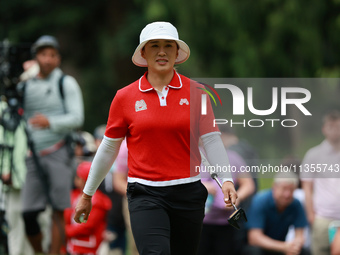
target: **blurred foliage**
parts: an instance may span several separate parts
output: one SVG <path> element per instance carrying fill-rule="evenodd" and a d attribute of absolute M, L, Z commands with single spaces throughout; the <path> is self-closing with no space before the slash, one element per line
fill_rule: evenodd
<path fill-rule="evenodd" d="M 2 0 L 0 4 L 0 40 L 7 38 L 13 43 L 26 42 L 33 43 L 41 34 L 50 34 L 56 36 L 60 41 L 63 60 L 62 69 L 77 79 L 83 91 L 85 102 L 86 119 L 84 129 L 92 132 L 96 126 L 106 122 L 109 106 L 116 91 L 140 77 L 146 69 L 135 67 L 131 61 L 131 57 L 138 43 L 141 29 L 149 22 L 160 20 L 169 21 L 177 27 L 181 39 L 188 43 L 191 49 L 190 60 L 178 67 L 179 72 L 190 77 L 321 77 L 340 77 L 340 32 L 340 0 L 300 0 L 260 0 L 256 1 L 218 0 L 151 0 L 147 1 L 139 0 L 114 1 L 102 0 L 93 1 L 11 0 Z M 304 153 L 307 147 L 294 144 L 291 139 L 292 135 L 288 130 L 279 128 L 264 131 L 266 135 L 277 139 L 274 145 L 269 138 L 266 146 L 261 147 L 261 154 L 271 154 Z M 239 133 L 256 145 L 264 141 L 261 136 L 252 134 L 250 130 L 243 129 Z M 270 95 L 271 91 L 263 90 L 256 91 L 256 102 L 261 101 L 261 95 Z M 317 136 L 318 143 L 322 138 L 319 132 Z M 335 90 L 339 92 L 338 83 Z M 305 145 L 311 145 L 308 140 Z"/>

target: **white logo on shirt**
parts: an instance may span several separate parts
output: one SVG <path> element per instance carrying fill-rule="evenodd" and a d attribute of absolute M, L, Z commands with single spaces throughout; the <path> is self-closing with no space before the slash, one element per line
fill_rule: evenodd
<path fill-rule="evenodd" d="M 148 109 L 147 108 L 147 106 L 144 100 L 143 99 L 139 101 L 136 101 L 135 106 L 135 110 L 136 112 L 144 110 Z"/>
<path fill-rule="evenodd" d="M 181 105 L 185 104 L 188 105 L 189 105 L 189 103 L 187 99 L 185 98 L 183 99 L 181 99 L 179 103 Z"/>

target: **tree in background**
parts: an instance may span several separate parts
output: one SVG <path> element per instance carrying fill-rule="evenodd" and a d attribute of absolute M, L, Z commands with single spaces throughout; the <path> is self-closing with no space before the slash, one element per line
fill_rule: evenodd
<path fill-rule="evenodd" d="M 159 19 L 175 23 L 183 40 L 189 43 L 192 53 L 189 61 L 181 66 L 179 72 L 191 77 L 338 77 L 340 73 L 340 33 L 340 2 L 336 0 L 304 0 L 300 1 L 292 0 L 279 1 L 273 0 L 246 1 L 228 0 L 190 0 L 186 1 L 174 0 L 143 0 L 109 1 L 101 0 L 86 2 L 78 0 L 71 1 L 33 0 L 22 1 L 16 0 L 0 1 L 0 39 L 8 38 L 11 42 L 34 42 L 41 34 L 51 34 L 57 36 L 61 44 L 64 70 L 78 79 L 84 95 L 86 116 L 84 130 L 91 130 L 107 120 L 107 110 L 116 91 L 142 75 L 141 70 L 132 65 L 131 56 L 138 42 L 139 31 L 148 23 Z M 279 128 L 263 131 L 270 137 L 277 139 L 281 146 L 272 147 L 272 140 L 264 141 L 261 137 L 253 135 L 246 129 L 240 131 L 240 135 L 245 137 L 254 144 L 268 143 L 260 149 L 262 154 L 270 152 L 274 154 L 302 150 L 294 141 L 301 135 L 301 131 L 290 131 Z M 261 96 L 271 94 L 270 90 L 260 89 L 256 93 L 254 101 L 261 103 Z M 337 83 L 334 87 L 334 94 L 340 93 L 340 88 Z M 323 93 L 310 88 L 314 94 Z"/>

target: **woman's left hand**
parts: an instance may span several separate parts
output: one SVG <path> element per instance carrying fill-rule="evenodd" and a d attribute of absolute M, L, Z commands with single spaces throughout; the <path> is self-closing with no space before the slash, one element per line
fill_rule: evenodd
<path fill-rule="evenodd" d="M 224 195 L 224 200 L 226 204 L 226 207 L 231 207 L 236 203 L 237 197 L 238 197 L 233 183 L 229 181 L 225 181 L 222 186 L 222 190 Z"/>

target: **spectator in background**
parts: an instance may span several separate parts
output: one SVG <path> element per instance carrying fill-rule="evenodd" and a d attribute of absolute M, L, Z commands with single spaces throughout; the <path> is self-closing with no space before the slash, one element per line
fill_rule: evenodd
<path fill-rule="evenodd" d="M 128 208 L 128 203 L 126 195 L 126 192 L 128 181 L 127 182 L 128 176 L 128 150 L 126 140 L 123 140 L 117 157 L 115 163 L 115 170 L 113 173 L 113 186 L 116 192 L 123 196 L 123 214 L 126 226 L 128 237 L 128 244 L 129 250 L 131 255 L 137 255 L 139 254 L 137 250 L 136 245 L 132 233 L 130 221 L 130 216 Z"/>
<path fill-rule="evenodd" d="M 272 189 L 262 191 L 256 194 L 252 201 L 248 216 L 247 228 L 249 229 L 248 236 L 248 241 L 250 245 L 245 248 L 242 254 L 252 254 L 256 255 L 263 254 L 267 255 L 276 254 L 309 254 L 303 247 L 304 241 L 304 229 L 308 224 L 303 207 L 299 201 L 293 197 L 294 190 L 298 187 L 298 177 L 293 173 L 285 173 L 281 172 L 275 175 Z M 295 239 L 287 243 L 285 240 L 288 230 L 292 224 L 295 228 Z"/>
<path fill-rule="evenodd" d="M 331 245 L 331 255 L 340 255 L 340 228 L 338 228 L 333 241 Z"/>
<path fill-rule="evenodd" d="M 98 148 L 102 140 L 106 129 L 106 125 L 104 124 L 97 126 L 95 129 L 93 134 L 95 141 L 96 148 Z"/>
<path fill-rule="evenodd" d="M 29 255 L 34 253 L 26 237 L 24 228 L 24 222 L 22 216 L 21 194 L 21 190 L 25 180 L 26 172 L 25 158 L 27 153 L 27 138 L 25 132 L 25 124 L 19 112 L 20 108 L 15 105 L 8 106 L 8 104 L 4 101 L 0 101 L 0 153 L 1 157 L 0 166 L 0 177 L 2 182 L 0 184 L 0 196 L 4 195 L 6 200 L 5 213 L 5 217 L 8 223 L 8 246 L 10 255 Z M 24 73 L 20 77 L 21 80 L 25 80 L 36 74 L 39 68 L 35 62 L 31 60 L 29 66 L 26 61 L 23 65 L 24 69 Z M 12 130 L 8 124 L 13 124 L 13 120 L 16 120 Z M 1 190 L 5 192 L 5 194 L 1 194 Z M 1 187 L 2 183 L 6 186 Z"/>
<path fill-rule="evenodd" d="M 94 136 L 90 133 L 86 131 L 79 131 L 72 133 L 72 146 L 74 149 L 74 154 L 76 159 L 77 165 L 78 165 L 83 162 L 92 162 L 92 161 L 97 149 L 96 142 Z M 102 192 L 106 194 L 106 189 L 105 184 L 106 183 L 102 182 L 99 187 L 99 188 Z"/>
<path fill-rule="evenodd" d="M 289 155 L 283 159 L 281 165 L 291 169 L 298 169 L 301 164 L 301 160 L 293 156 Z M 293 194 L 294 198 L 298 199 L 303 206 L 305 206 L 305 194 L 303 188 L 302 190 L 302 185 L 300 180 L 299 179 L 298 185 Z M 311 242 L 311 238 L 310 229 L 308 225 L 304 230 L 304 237 L 305 243 L 304 241 L 304 246 L 306 250 L 310 251 Z M 286 237 L 286 241 L 290 241 L 294 240 L 295 236 L 295 231 L 294 226 L 291 226 L 288 232 Z M 296 174 L 299 174 L 298 170 Z"/>
<path fill-rule="evenodd" d="M 259 161 L 259 157 L 257 152 L 251 144 L 246 140 L 241 138 L 237 135 L 235 130 L 233 128 L 226 124 L 222 124 L 218 125 L 221 133 L 221 137 L 226 148 L 227 148 L 236 152 L 241 156 L 248 166 L 258 165 Z M 255 177 L 257 176 L 252 176 Z"/>
<path fill-rule="evenodd" d="M 74 181 L 75 188 L 71 194 L 71 201 L 72 207 L 64 210 L 65 225 L 65 229 L 67 240 L 67 251 L 69 254 L 84 255 L 97 255 L 97 250 L 103 240 L 103 236 L 107 221 L 106 222 L 108 212 L 112 206 L 112 204 L 108 196 L 103 193 L 99 190 L 97 190 L 92 199 L 92 203 L 91 218 L 86 223 L 78 224 L 73 220 L 75 206 L 80 198 L 91 167 L 91 162 L 85 162 L 80 163 L 77 169 L 77 174 Z"/>
<path fill-rule="evenodd" d="M 229 216 L 233 213 L 233 209 L 226 208 L 225 203 L 223 201 L 223 194 L 217 183 L 211 178 L 209 172 L 201 171 L 203 185 L 205 185 L 209 193 L 208 197 L 214 200 L 207 202 L 212 204 L 207 208 L 203 224 L 202 233 L 198 255 L 223 255 L 227 253 L 225 247 L 228 247 L 227 255 L 233 255 L 242 248 L 240 247 L 235 247 L 236 245 L 234 238 L 236 233 L 242 230 L 237 230 L 233 227 L 229 225 L 228 220 Z M 255 185 L 253 179 L 249 174 L 240 172 L 241 166 L 245 166 L 246 164 L 242 158 L 234 151 L 227 150 L 230 166 L 235 167 L 236 171 L 231 173 L 237 190 L 238 198 L 236 205 L 237 207 L 244 200 L 255 192 Z M 238 246 L 243 244 L 237 243 Z"/>
<path fill-rule="evenodd" d="M 226 124 L 220 124 L 222 125 L 218 125 L 221 133 L 221 136 L 224 146 L 229 150 L 237 152 L 242 158 L 245 162 L 247 166 L 257 166 L 259 163 L 259 158 L 257 153 L 255 149 L 244 139 L 240 139 L 237 135 L 234 129 L 229 126 Z M 245 208 L 249 207 L 249 205 L 251 201 L 252 196 L 251 196 L 245 201 L 243 201 L 242 206 Z M 250 174 L 252 175 L 254 181 L 256 190 L 254 191 L 257 191 L 258 186 L 256 173 L 255 172 Z"/>
<path fill-rule="evenodd" d="M 18 89 L 23 95 L 24 116 L 27 120 L 30 137 L 34 145 L 30 147 L 31 153 L 26 161 L 27 173 L 25 184 L 23 188 L 23 214 L 26 233 L 35 253 L 42 253 L 42 234 L 40 226 L 37 220 L 39 214 L 45 210 L 47 204 L 51 205 L 53 211 L 52 216 L 52 221 L 50 253 L 57 254 L 65 238 L 63 211 L 70 206 L 70 195 L 75 169 L 74 158 L 70 156 L 70 150 L 65 142 L 65 138 L 73 129 L 81 127 L 84 119 L 82 94 L 78 84 L 74 78 L 64 74 L 59 67 L 60 63 L 59 44 L 54 37 L 45 35 L 39 38 L 32 46 L 32 51 L 39 66 L 39 73 L 34 77 L 18 84 Z"/>
<path fill-rule="evenodd" d="M 97 149 L 97 148 L 94 137 L 89 132 L 83 131 L 78 131 L 78 132 L 74 134 L 74 152 L 77 159 L 78 163 L 81 163 L 83 161 L 92 161 L 94 155 Z"/>
<path fill-rule="evenodd" d="M 5 212 L 6 208 L 5 203 L 5 194 L 3 190 L 3 184 L 4 183 L 0 182 L 0 254 L 8 254 L 8 225 L 7 221 L 5 217 Z"/>
<path fill-rule="evenodd" d="M 125 254 L 126 250 L 126 244 L 127 240 L 125 223 L 123 213 L 123 199 L 124 195 L 116 191 L 114 188 L 113 172 L 116 167 L 116 163 L 114 163 L 108 174 L 106 176 L 104 180 L 105 192 L 111 200 L 113 205 L 107 215 L 107 227 L 104 233 L 104 238 L 107 244 L 105 248 L 104 244 L 99 251 L 99 255 L 120 255 Z M 98 148 L 104 136 L 106 125 L 99 125 L 94 131 L 95 144 Z"/>
<path fill-rule="evenodd" d="M 219 127 L 221 134 L 222 141 L 226 150 L 237 153 L 240 156 L 247 166 L 251 167 L 252 166 L 259 166 L 259 158 L 257 153 L 255 149 L 244 139 L 240 139 L 233 128 L 226 124 L 220 124 Z M 243 247 L 247 241 L 247 231 L 242 225 L 239 231 L 234 232 L 233 238 L 234 242 L 235 252 L 238 253 L 241 251 L 239 249 Z M 258 187 L 257 172 L 251 172 L 249 177 L 252 177 L 255 188 L 254 192 L 243 198 L 239 204 L 245 211 L 247 213 L 254 195 L 258 191 Z"/>
<path fill-rule="evenodd" d="M 339 201 L 340 193 L 340 178 L 338 177 L 340 160 L 340 112 L 336 110 L 324 115 L 322 130 L 325 140 L 320 144 L 308 150 L 302 162 L 303 170 L 301 174 L 302 186 L 305 192 L 306 206 L 307 215 L 312 231 L 312 254 L 317 255 L 323 255 L 330 254 L 330 246 L 328 238 L 328 225 L 334 220 L 340 220 L 340 205 Z"/>
<path fill-rule="evenodd" d="M 26 237 L 24 223 L 22 216 L 21 194 L 21 190 L 25 180 L 26 172 L 25 159 L 27 152 L 27 141 L 24 129 L 24 124 L 22 120 L 18 121 L 18 127 L 13 131 L 7 130 L 0 126 L 0 153 L 1 157 L 0 166 L 0 175 L 1 179 L 0 184 L 0 196 L 6 200 L 6 205 L 4 209 L 5 213 L 5 217 L 8 223 L 8 239 L 9 255 L 20 255 L 22 254 L 29 255 L 34 253 Z M 8 109 L 5 102 L 0 102 L 0 120 L 6 122 L 9 112 L 3 115 L 3 110 Z M 7 108 L 3 108 L 4 105 Z"/>

